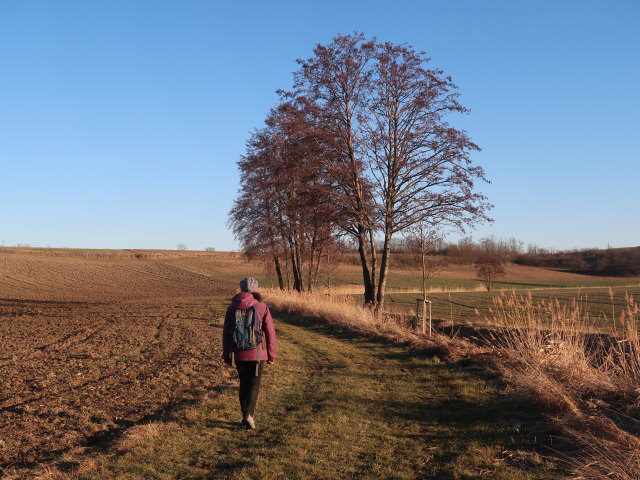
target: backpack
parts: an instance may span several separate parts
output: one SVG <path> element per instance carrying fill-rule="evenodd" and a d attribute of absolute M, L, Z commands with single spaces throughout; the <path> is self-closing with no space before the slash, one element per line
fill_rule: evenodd
<path fill-rule="evenodd" d="M 235 309 L 235 325 L 233 331 L 233 342 L 236 350 L 252 350 L 260 346 L 262 342 L 263 333 L 260 329 L 260 323 L 256 309 L 252 307 L 248 309 Z"/>

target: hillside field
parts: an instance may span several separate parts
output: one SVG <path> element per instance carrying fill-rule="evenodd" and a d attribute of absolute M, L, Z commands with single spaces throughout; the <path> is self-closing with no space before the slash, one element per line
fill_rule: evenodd
<path fill-rule="evenodd" d="M 229 372 L 220 366 L 220 323 L 227 301 L 235 293 L 238 279 L 249 275 L 257 277 L 264 286 L 274 282 L 257 267 L 246 263 L 240 254 L 219 252 L 77 251 L 34 249 L 0 249 L 0 385 L 0 468 L 8 472 L 32 472 L 42 465 L 55 464 L 61 471 L 78 469 L 83 463 L 75 460 L 110 448 L 114 440 L 123 436 L 128 430 L 159 419 L 220 393 L 229 380 Z M 536 297 L 576 298 L 589 304 L 596 316 L 608 315 L 612 307 L 607 284 L 614 286 L 613 309 L 624 301 L 624 291 L 639 295 L 638 279 L 603 279 L 527 267 L 511 267 L 498 287 L 530 289 Z M 486 312 L 495 293 L 472 291 L 447 293 L 443 290 L 477 290 L 478 283 L 471 268 L 456 267 L 442 273 L 432 282 L 442 290 L 433 294 L 435 318 L 454 323 L 476 320 Z M 394 271 L 390 281 L 389 303 L 409 310 L 415 301 L 417 281 L 412 271 Z M 358 267 L 345 265 L 338 268 L 330 284 L 353 286 L 357 283 Z"/>

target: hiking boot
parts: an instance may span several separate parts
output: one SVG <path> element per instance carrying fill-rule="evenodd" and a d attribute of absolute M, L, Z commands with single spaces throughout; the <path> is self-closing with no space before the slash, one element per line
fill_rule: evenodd
<path fill-rule="evenodd" d="M 255 424 L 255 420 L 254 422 L 253 416 L 249 415 L 243 420 L 243 422 L 246 426 L 247 429 L 251 429 L 252 430 L 256 429 Z"/>

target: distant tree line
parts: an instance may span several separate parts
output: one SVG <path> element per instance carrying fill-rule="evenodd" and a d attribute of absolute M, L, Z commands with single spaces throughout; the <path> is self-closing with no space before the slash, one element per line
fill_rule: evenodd
<path fill-rule="evenodd" d="M 485 237 L 475 241 L 470 237 L 464 237 L 455 242 L 446 242 L 442 236 L 432 236 L 429 240 L 429 255 L 441 257 L 447 264 L 466 265 L 475 264 L 478 259 L 488 255 L 499 258 L 503 262 L 513 261 L 524 252 L 524 243 L 514 238 L 504 239 L 493 236 Z M 420 245 L 419 238 L 411 231 L 406 235 L 396 240 L 393 245 L 392 250 L 396 253 L 394 266 L 400 266 L 407 261 L 416 250 L 416 245 Z"/>
<path fill-rule="evenodd" d="M 600 250 L 596 249 L 551 253 L 546 252 L 540 253 L 530 253 L 519 255 L 513 262 L 524 265 L 570 270 L 579 273 L 608 276 L 633 276 L 640 275 L 640 247 L 633 248 Z"/>
<path fill-rule="evenodd" d="M 470 153 L 479 149 L 462 130 L 452 127 L 447 121 L 449 114 L 468 112 L 458 101 L 457 86 L 441 70 L 431 67 L 427 56 L 405 44 L 380 43 L 361 34 L 336 36 L 328 45 L 316 45 L 311 58 L 298 61 L 299 69 L 294 75 L 292 90 L 280 92 L 281 102 L 268 113 L 264 127 L 254 132 L 247 142 L 247 150 L 238 163 L 242 186 L 229 215 L 229 222 L 246 255 L 270 259 L 282 289 L 311 290 L 317 284 L 323 264 L 327 266 L 346 242 L 355 246 L 362 273 L 365 303 L 375 308 L 382 308 L 395 238 L 422 224 L 423 231 L 438 232 L 445 228 L 461 230 L 487 220 L 489 205 L 485 196 L 475 190 L 475 183 L 486 181 L 483 169 L 471 161 Z"/>
<path fill-rule="evenodd" d="M 613 249 L 589 249 L 566 251 L 559 251 L 551 249 L 544 249 L 532 244 L 525 245 L 522 241 L 512 238 L 504 239 L 493 236 L 482 238 L 476 241 L 469 237 L 462 238 L 456 242 L 447 242 L 441 237 L 429 237 L 427 254 L 430 262 L 459 265 L 475 265 L 487 263 L 487 258 L 497 258 L 503 263 L 509 262 L 523 265 L 566 270 L 585 274 L 613 276 L 633 276 L 640 275 L 640 247 Z M 410 234 L 393 240 L 392 249 L 393 253 L 392 266 L 396 268 L 413 268 L 417 262 L 418 254 L 422 251 L 420 238 Z M 347 245 L 344 254 L 341 258 L 342 263 L 358 263 L 353 255 L 356 251 L 355 245 Z"/>

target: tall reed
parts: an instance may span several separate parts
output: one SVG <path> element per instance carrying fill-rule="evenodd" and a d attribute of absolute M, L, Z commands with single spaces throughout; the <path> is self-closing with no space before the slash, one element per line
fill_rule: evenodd
<path fill-rule="evenodd" d="M 531 296 L 502 295 L 496 298 L 487 320 L 497 328 L 487 338 L 488 343 L 502 360 L 495 363 L 508 382 L 528 398 L 545 407 L 548 411 L 557 413 L 556 419 L 569 435 L 582 446 L 582 453 L 569 462 L 584 479 L 594 480 L 613 479 L 625 480 L 640 479 L 640 440 L 637 435 L 640 430 L 640 339 L 638 333 L 640 322 L 640 309 L 631 295 L 625 295 L 626 304 L 617 317 L 614 309 L 605 330 L 590 317 L 577 300 L 567 305 L 556 301 L 534 302 Z"/>

